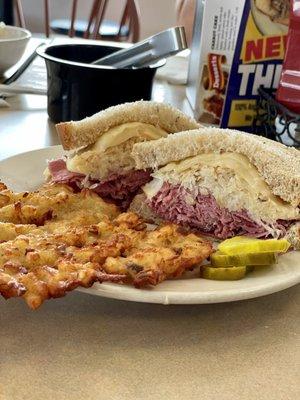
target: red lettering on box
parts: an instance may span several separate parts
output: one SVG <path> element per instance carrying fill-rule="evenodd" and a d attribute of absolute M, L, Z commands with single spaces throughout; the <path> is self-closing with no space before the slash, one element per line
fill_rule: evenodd
<path fill-rule="evenodd" d="M 245 58 L 245 62 L 250 61 L 254 58 L 256 60 L 262 59 L 263 55 L 263 39 L 259 39 L 256 41 L 252 40 L 247 42 L 246 45 Z"/>
<path fill-rule="evenodd" d="M 268 37 L 266 40 L 266 47 L 265 54 L 266 58 L 279 57 L 280 55 L 281 42 L 281 38 L 280 36 L 276 36 L 274 37 Z"/>

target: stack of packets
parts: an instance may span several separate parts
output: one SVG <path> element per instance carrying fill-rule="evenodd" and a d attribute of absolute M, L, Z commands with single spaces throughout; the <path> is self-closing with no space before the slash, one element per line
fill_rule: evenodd
<path fill-rule="evenodd" d="M 271 89 L 276 89 L 279 83 L 287 38 L 290 10 L 290 0 L 198 0 L 188 77 L 187 96 L 196 118 L 200 122 L 217 125 L 223 128 L 239 129 L 251 132 L 254 118 L 256 114 L 256 104 L 259 86 Z"/>

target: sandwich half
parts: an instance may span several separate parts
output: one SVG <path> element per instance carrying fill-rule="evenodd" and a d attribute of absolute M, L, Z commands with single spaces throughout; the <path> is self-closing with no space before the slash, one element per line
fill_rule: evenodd
<path fill-rule="evenodd" d="M 204 234 L 220 239 L 224 239 L 238 235 L 245 235 L 261 238 L 277 238 L 287 236 L 295 244 L 299 240 L 300 202 L 300 152 L 293 148 L 289 148 L 279 143 L 261 137 L 232 130 L 226 130 L 215 128 L 202 128 L 186 132 L 182 132 L 153 142 L 134 144 L 132 155 L 139 170 L 153 169 L 152 180 L 142 188 L 145 196 L 145 202 L 148 207 L 147 215 L 149 219 L 149 207 L 153 216 L 197 230 Z M 134 208 L 145 211 L 145 206 L 139 207 L 135 199 Z"/>
<path fill-rule="evenodd" d="M 158 139 L 180 131 L 199 127 L 198 123 L 178 110 L 166 104 L 148 101 L 131 102 L 109 108 L 83 120 L 60 123 L 55 125 L 64 149 L 70 151 L 67 157 L 50 161 L 46 173 L 47 180 L 56 183 L 62 183 L 67 184 L 77 191 L 87 187 L 95 191 L 104 199 L 113 202 L 125 210 L 141 186 L 151 180 L 149 168 L 143 169 L 135 169 L 135 164 L 130 152 L 134 144 L 141 142 Z"/>

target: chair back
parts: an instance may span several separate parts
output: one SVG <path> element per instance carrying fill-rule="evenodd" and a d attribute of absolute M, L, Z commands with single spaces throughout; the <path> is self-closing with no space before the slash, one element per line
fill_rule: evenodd
<path fill-rule="evenodd" d="M 140 35 L 140 12 L 138 4 L 138 0 L 126 0 L 119 24 L 118 34 L 109 40 L 122 41 L 127 41 L 138 42 Z M 101 35 L 101 24 L 103 23 L 106 10 L 109 4 L 109 0 L 93 0 L 91 10 L 88 21 L 86 30 L 84 33 L 83 37 L 87 39 L 104 39 Z M 78 0 L 72 0 L 70 21 L 71 21 L 68 33 L 69 37 L 75 37 L 75 27 L 78 5 Z M 50 37 L 50 21 L 49 0 L 44 0 L 44 19 L 45 33 L 46 37 Z M 14 0 L 18 22 L 19 26 L 26 28 L 26 26 L 22 4 L 22 0 Z M 126 35 L 123 34 L 123 28 L 127 26 L 128 27 Z"/>

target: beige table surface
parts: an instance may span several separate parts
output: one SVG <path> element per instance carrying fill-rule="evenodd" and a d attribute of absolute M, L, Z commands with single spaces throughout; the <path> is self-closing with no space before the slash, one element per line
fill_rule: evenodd
<path fill-rule="evenodd" d="M 299 285 L 285 291 L 261 298 L 240 302 L 210 305 L 188 306 L 165 306 L 132 303 L 102 298 L 75 292 L 62 299 L 46 302 L 37 312 L 30 311 L 21 300 L 0 301 L 0 400 L 58 400 L 71 399 L 100 400 L 104 399 L 121 400 L 145 399 L 250 400 L 295 400 L 300 398 L 300 298 Z M 46 114 L 46 98 L 38 96 L 20 96 L 10 99 L 11 109 L 0 109 L 0 159 L 25 151 L 56 144 L 58 140 L 53 127 Z M 161 101 L 168 101 L 184 109 L 184 87 L 172 87 L 167 84 L 155 83 L 154 98 Z"/>

